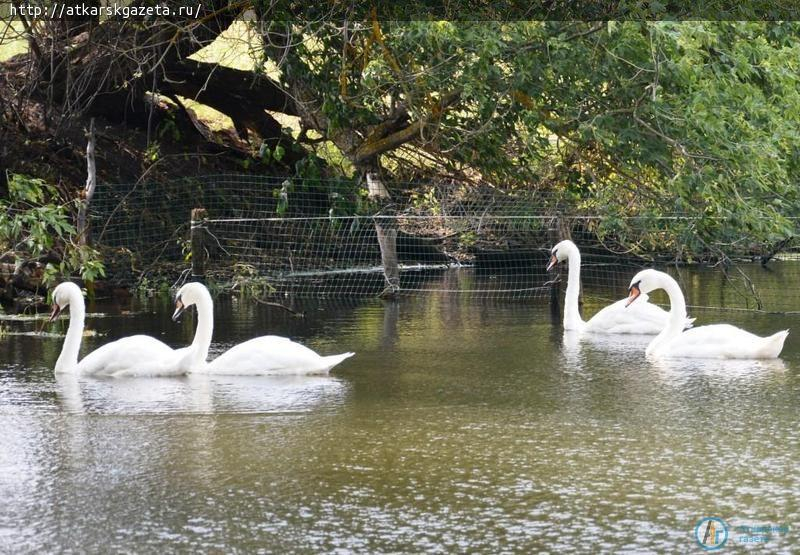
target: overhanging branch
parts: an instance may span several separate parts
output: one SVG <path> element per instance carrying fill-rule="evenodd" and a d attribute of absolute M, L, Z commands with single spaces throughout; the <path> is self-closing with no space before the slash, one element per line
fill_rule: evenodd
<path fill-rule="evenodd" d="M 460 97 L 460 91 L 455 91 L 444 96 L 434 107 L 430 114 L 390 134 L 380 137 L 375 136 L 375 131 L 356 149 L 352 156 L 352 160 L 357 166 L 364 163 L 383 153 L 391 150 L 414 139 L 430 121 L 441 116 L 442 112 L 457 101 Z M 382 131 L 386 128 L 378 126 Z"/>

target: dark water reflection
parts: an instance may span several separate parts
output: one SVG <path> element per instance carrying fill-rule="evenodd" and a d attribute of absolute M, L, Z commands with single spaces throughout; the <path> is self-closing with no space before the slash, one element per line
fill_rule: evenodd
<path fill-rule="evenodd" d="M 394 303 L 307 304 L 308 318 L 300 320 L 264 305 L 220 298 L 213 354 L 254 335 L 276 333 L 290 336 L 325 354 L 353 350 L 358 353 L 327 378 L 186 377 L 163 379 L 77 379 L 52 375 L 67 322 L 48 328 L 52 335 L 27 334 L 38 322 L 9 321 L 0 359 L 0 552 L 327 551 L 384 552 L 621 551 L 682 552 L 698 549 L 691 534 L 697 519 L 717 515 L 733 524 L 789 524 L 789 534 L 770 538 L 769 549 L 788 552 L 798 542 L 800 433 L 797 426 L 800 397 L 800 316 L 700 311 L 697 324 L 726 321 L 762 334 L 793 327 L 781 361 L 651 361 L 643 357 L 647 339 L 577 338 L 551 323 L 548 307 L 540 302 L 484 301 L 445 294 L 431 294 Z M 86 319 L 97 335 L 87 337 L 84 351 L 124 335 L 146 331 L 176 346 L 191 340 L 192 318 L 174 325 L 168 299 L 156 299 Z"/>

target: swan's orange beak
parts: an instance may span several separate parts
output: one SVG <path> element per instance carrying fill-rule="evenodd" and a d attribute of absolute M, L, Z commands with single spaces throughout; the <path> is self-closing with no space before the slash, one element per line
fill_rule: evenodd
<path fill-rule="evenodd" d="M 175 310 L 172 316 L 172 321 L 177 321 L 185 309 L 185 305 L 182 303 L 181 299 L 176 299 L 175 308 Z"/>
<path fill-rule="evenodd" d="M 52 308 L 52 310 L 48 322 L 52 322 L 57 319 L 61 312 L 61 308 L 57 303 L 53 303 Z"/>
<path fill-rule="evenodd" d="M 630 286 L 628 300 L 625 306 L 627 307 L 639 297 L 641 293 L 638 284 Z"/>
<path fill-rule="evenodd" d="M 558 264 L 558 260 L 554 254 L 551 254 L 550 260 L 548 266 L 547 264 L 546 271 L 549 271 L 548 272 Z"/>

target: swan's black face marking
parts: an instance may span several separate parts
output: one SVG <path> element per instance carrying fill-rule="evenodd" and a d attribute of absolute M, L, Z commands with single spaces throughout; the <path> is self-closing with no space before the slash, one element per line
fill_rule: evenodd
<path fill-rule="evenodd" d="M 51 314 L 49 318 L 49 322 L 52 322 L 56 320 L 60 314 L 62 309 L 58 304 L 59 303 L 54 302 L 52 306 L 52 309 Z"/>
<path fill-rule="evenodd" d="M 640 286 L 641 280 L 630 286 L 628 300 L 625 306 L 627 307 L 639 297 L 641 293 Z"/>
<path fill-rule="evenodd" d="M 182 301 L 180 296 L 177 296 L 175 304 L 175 310 L 172 316 L 172 321 L 177 321 L 186 308 Z"/>
<path fill-rule="evenodd" d="M 551 253 L 551 255 L 549 263 L 546 268 L 546 271 L 549 271 L 557 265 L 559 261 L 558 262 L 557 255 L 557 249 L 553 249 Z"/>

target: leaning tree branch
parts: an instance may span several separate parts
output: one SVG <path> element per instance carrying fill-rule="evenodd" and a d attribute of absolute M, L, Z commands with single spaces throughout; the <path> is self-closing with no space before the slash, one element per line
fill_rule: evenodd
<path fill-rule="evenodd" d="M 265 76 L 254 76 L 253 72 L 244 71 L 224 66 L 187 59 L 166 68 L 164 77 L 166 82 L 163 86 L 175 93 L 213 107 L 234 108 L 239 103 L 242 110 L 254 108 L 279 112 L 294 116 L 300 115 L 292 99 L 277 83 Z"/>
<path fill-rule="evenodd" d="M 199 62 L 192 60 L 186 60 L 165 68 L 160 93 L 172 96 L 177 95 L 194 100 L 222 112 L 230 117 L 239 136 L 247 141 L 250 130 L 255 131 L 269 144 L 283 143 L 290 144 L 296 142 L 291 137 L 285 134 L 281 125 L 267 110 L 292 115 L 298 115 L 294 102 L 274 81 L 262 76 L 254 78 L 252 73 L 214 64 Z M 293 156 L 287 148 L 287 155 Z M 287 158 L 287 162 L 295 161 Z"/>
<path fill-rule="evenodd" d="M 606 28 L 607 24 L 605 22 L 601 22 L 584 30 L 576 32 L 564 38 L 564 42 L 567 42 L 593 34 L 605 28 Z"/>
<path fill-rule="evenodd" d="M 433 119 L 439 117 L 444 110 L 455 103 L 460 97 L 460 91 L 455 91 L 444 96 L 439 103 L 435 105 L 431 113 L 404 127 L 384 137 L 367 139 L 356 149 L 352 156 L 352 161 L 357 165 L 367 162 L 377 156 L 410 141 L 420 134 L 421 130 Z"/>

